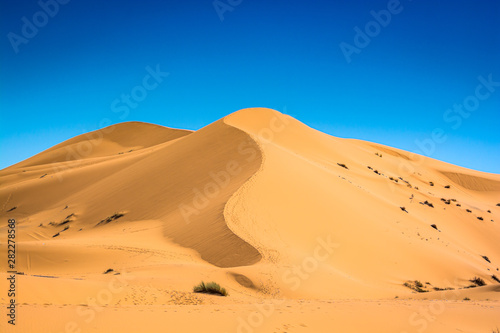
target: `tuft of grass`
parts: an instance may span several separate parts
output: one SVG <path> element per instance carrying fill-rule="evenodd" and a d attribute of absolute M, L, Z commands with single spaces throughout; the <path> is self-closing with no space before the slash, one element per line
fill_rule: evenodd
<path fill-rule="evenodd" d="M 6 211 L 9 212 L 10 212 L 18 208 L 16 207 L 18 206 L 15 206 L 10 209 Z"/>
<path fill-rule="evenodd" d="M 466 297 L 462 300 L 466 301 L 470 301 L 470 298 Z"/>
<path fill-rule="evenodd" d="M 444 185 L 444 188 L 449 189 L 450 187 L 450 185 L 446 185 L 445 187 Z"/>
<path fill-rule="evenodd" d="M 478 286 L 482 286 L 486 285 L 485 281 L 482 278 L 478 277 L 474 277 L 473 279 L 469 280 L 471 282 Z"/>
<path fill-rule="evenodd" d="M 342 163 L 337 163 L 338 166 L 339 164 L 339 166 L 344 168 L 347 169 L 349 168 L 344 164 Z"/>
<path fill-rule="evenodd" d="M 497 275 L 492 275 L 492 279 L 499 283 L 500 283 L 500 279 L 497 277 L 495 276 Z"/>
<path fill-rule="evenodd" d="M 220 285 L 214 282 L 210 282 L 206 283 L 202 281 L 201 283 L 193 287 L 193 292 L 200 293 L 216 294 L 222 296 L 227 296 L 229 295 L 225 288 L 220 287 Z"/>
<path fill-rule="evenodd" d="M 489 263 L 491 263 L 490 259 L 486 256 L 483 256 L 481 257 Z"/>
<path fill-rule="evenodd" d="M 431 180 L 429 183 L 430 186 L 434 186 L 434 184 Z"/>

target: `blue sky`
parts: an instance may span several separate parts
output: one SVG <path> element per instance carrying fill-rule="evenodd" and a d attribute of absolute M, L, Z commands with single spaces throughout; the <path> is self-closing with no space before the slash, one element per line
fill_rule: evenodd
<path fill-rule="evenodd" d="M 368 140 L 423 154 L 448 162 L 483 171 L 500 173 L 500 2 L 493 0 L 468 1 L 392 0 L 388 1 L 334 0 L 303 1 L 221 0 L 210 0 L 136 1 L 0 0 L 0 169 L 9 166 L 76 135 L 100 128 L 105 118 L 112 123 L 136 120 L 177 128 L 198 129 L 236 110 L 248 107 L 268 107 L 283 111 L 312 127 L 335 136 Z M 431 138 L 436 128 L 446 135 L 444 142 Z M 145 78 L 152 71 L 162 72 L 157 81 Z M 136 96 L 127 102 L 121 99 L 123 95 Z"/>

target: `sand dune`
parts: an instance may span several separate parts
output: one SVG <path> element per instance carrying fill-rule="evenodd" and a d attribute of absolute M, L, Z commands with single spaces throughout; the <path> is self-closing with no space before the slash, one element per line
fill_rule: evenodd
<path fill-rule="evenodd" d="M 135 122 L 119 124 L 70 139 L 24 161 L 0 171 L 0 218 L 17 218 L 17 263 L 19 290 L 19 310 L 31 317 L 18 318 L 23 332 L 64 332 L 69 321 L 85 332 L 137 332 L 140 328 L 132 322 L 145 315 L 144 332 L 154 332 L 172 322 L 168 329 L 177 332 L 217 331 L 306 332 L 416 332 L 424 328 L 429 332 L 490 332 L 499 327 L 500 277 L 500 176 L 471 170 L 387 146 L 358 140 L 336 138 L 315 130 L 286 115 L 270 109 L 243 109 L 194 132 Z M 193 293 L 192 286 L 202 280 L 219 282 L 231 293 L 227 298 Z M 49 316 L 54 320 L 35 330 L 35 321 Z M 5 223 L 0 228 L 2 245 L 8 234 Z M 472 278 L 482 278 L 486 286 L 476 286 Z M 9 301 L 4 291 L 0 295 L 2 305 Z M 421 309 L 430 309 L 432 317 L 425 317 Z M 17 331 L 2 321 L 0 327 Z M 6 258 L 6 246 L 1 247 L 1 255 Z M 212 316 L 217 322 L 207 323 Z"/>

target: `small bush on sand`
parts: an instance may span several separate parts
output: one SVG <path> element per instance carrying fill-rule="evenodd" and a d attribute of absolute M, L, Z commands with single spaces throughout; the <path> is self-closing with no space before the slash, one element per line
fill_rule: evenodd
<path fill-rule="evenodd" d="M 479 277 L 475 277 L 469 281 L 477 285 L 478 286 L 482 286 L 486 285 L 485 281 L 481 278 Z"/>
<path fill-rule="evenodd" d="M 225 288 L 220 287 L 220 285 L 214 282 L 205 283 L 202 281 L 201 283 L 193 287 L 193 292 L 201 293 L 216 294 L 223 296 L 227 296 L 229 295 Z"/>
<path fill-rule="evenodd" d="M 409 281 L 404 283 L 403 285 L 408 288 L 420 293 L 430 292 L 429 291 L 429 290 L 424 289 L 424 286 L 420 281 L 416 280 L 414 281 Z"/>

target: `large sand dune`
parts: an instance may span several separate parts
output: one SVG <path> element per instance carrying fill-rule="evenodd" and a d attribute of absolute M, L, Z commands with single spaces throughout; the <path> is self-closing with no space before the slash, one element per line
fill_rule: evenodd
<path fill-rule="evenodd" d="M 162 331 L 185 332 L 364 332 L 492 332 L 500 322 L 500 247 L 500 175 L 474 171 L 390 147 L 358 140 L 336 138 L 312 129 L 290 117 L 270 109 L 254 108 L 239 111 L 194 132 L 135 122 L 119 124 L 71 139 L 0 172 L 1 257 L 6 259 L 7 219 L 17 219 L 17 260 L 18 316 L 16 328 L 0 320 L 0 329 L 15 332 L 157 332 Z M 194 293 L 191 288 L 202 280 L 218 282 L 231 293 L 227 298 Z M 8 304 L 6 274 L 2 265 L 0 301 Z M 481 278 L 487 285 L 471 287 L 474 277 Z"/>

